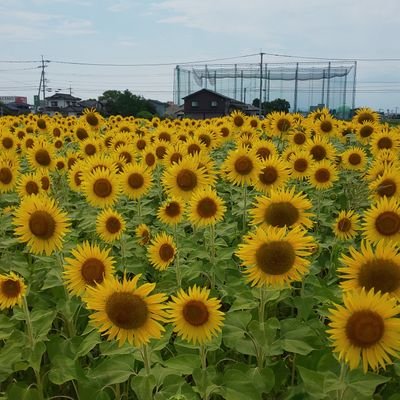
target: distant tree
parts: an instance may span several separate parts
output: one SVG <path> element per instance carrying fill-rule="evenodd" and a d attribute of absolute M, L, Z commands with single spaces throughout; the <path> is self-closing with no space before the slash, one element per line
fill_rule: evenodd
<path fill-rule="evenodd" d="M 128 90 L 123 91 L 123 92 L 115 90 L 109 90 L 104 92 L 102 96 L 101 95 L 98 100 L 104 104 L 106 114 L 110 115 L 133 116 L 137 116 L 139 112 L 146 111 L 153 114 L 156 112 L 155 111 L 151 104 L 145 99 L 143 97 L 134 95 Z"/>
<path fill-rule="evenodd" d="M 149 120 L 152 119 L 153 115 L 151 112 L 147 111 L 143 110 L 145 111 L 139 111 L 141 112 L 137 113 L 136 117 L 138 118 L 149 119 Z"/>
<path fill-rule="evenodd" d="M 290 107 L 290 103 L 287 100 L 278 98 L 272 101 L 266 102 L 262 102 L 261 107 L 262 105 L 262 112 L 264 115 L 268 114 L 272 112 L 289 112 Z M 252 103 L 253 106 L 258 107 L 259 107 L 260 101 L 258 98 L 255 98 Z"/>

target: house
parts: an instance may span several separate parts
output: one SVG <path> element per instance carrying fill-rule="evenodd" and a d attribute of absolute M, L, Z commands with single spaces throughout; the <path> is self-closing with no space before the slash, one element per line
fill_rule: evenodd
<path fill-rule="evenodd" d="M 201 119 L 219 117 L 229 115 L 235 110 L 239 110 L 248 115 L 257 115 L 259 111 L 257 107 L 238 101 L 208 89 L 204 88 L 183 98 L 184 102 L 184 114 L 186 118 Z"/>
<path fill-rule="evenodd" d="M 77 104 L 81 99 L 82 98 L 75 97 L 70 94 L 61 93 L 57 93 L 52 96 L 48 97 L 46 97 L 45 107 L 57 107 L 61 109 L 70 106 L 76 106 Z"/>

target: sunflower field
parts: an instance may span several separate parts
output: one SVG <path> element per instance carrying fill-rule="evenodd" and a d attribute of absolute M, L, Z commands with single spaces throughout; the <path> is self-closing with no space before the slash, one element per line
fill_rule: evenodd
<path fill-rule="evenodd" d="M 19 400 L 70 399 L 89 400 L 228 400 L 307 399 L 358 400 L 377 399 L 400 400 L 400 129 L 380 122 L 378 114 L 364 107 L 349 121 L 337 120 L 324 108 L 307 115 L 272 113 L 263 120 L 234 111 L 230 116 L 208 120 L 148 120 L 117 116 L 104 118 L 94 110 L 86 110 L 81 117 L 30 115 L 0 118 L 0 399 Z"/>

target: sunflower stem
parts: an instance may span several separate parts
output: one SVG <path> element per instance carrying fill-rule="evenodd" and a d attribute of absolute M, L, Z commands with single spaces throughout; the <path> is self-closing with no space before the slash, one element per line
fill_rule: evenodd
<path fill-rule="evenodd" d="M 137 212 L 139 219 L 140 221 L 141 219 L 142 214 L 141 205 L 141 201 L 139 197 L 137 200 Z"/>
<path fill-rule="evenodd" d="M 142 347 L 142 353 L 143 359 L 146 375 L 150 375 L 151 368 L 150 363 L 150 359 L 148 349 L 148 347 L 145 343 Z"/>
<path fill-rule="evenodd" d="M 175 263 L 176 277 L 177 283 L 177 287 L 180 288 L 182 284 L 182 280 L 180 266 L 179 254 L 178 239 L 177 224 L 174 224 L 174 239 L 176 248 Z"/>
<path fill-rule="evenodd" d="M 203 371 L 206 370 L 207 364 L 207 350 L 205 345 L 203 343 L 199 348 L 200 355 L 201 365 Z"/>
<path fill-rule="evenodd" d="M 33 350 L 35 345 L 35 340 L 34 340 L 32 324 L 30 316 L 30 314 L 26 298 L 26 296 L 24 296 L 23 299 L 23 310 L 25 315 L 27 330 L 28 337 L 31 349 Z"/>
<path fill-rule="evenodd" d="M 345 384 L 345 380 L 347 372 L 347 365 L 343 362 L 341 362 L 341 366 L 339 380 L 339 384 L 340 382 L 339 388 L 337 392 L 337 400 L 342 400 L 344 396 L 344 394 L 347 388 Z"/>
<path fill-rule="evenodd" d="M 259 310 L 259 322 L 262 328 L 262 330 L 264 330 L 265 312 L 266 301 L 265 296 L 265 289 L 264 287 L 260 287 L 260 291 Z"/>
<path fill-rule="evenodd" d="M 243 231 L 246 231 L 247 223 L 247 184 L 244 184 L 243 189 Z"/>
<path fill-rule="evenodd" d="M 215 262 L 216 251 L 215 250 L 215 228 L 214 224 L 210 224 L 210 252 L 211 272 L 211 287 L 214 288 L 216 283 Z"/>

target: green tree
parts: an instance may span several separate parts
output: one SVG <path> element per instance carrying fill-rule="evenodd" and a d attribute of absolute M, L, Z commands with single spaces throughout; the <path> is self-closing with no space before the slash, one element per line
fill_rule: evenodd
<path fill-rule="evenodd" d="M 289 112 L 290 107 L 290 103 L 286 100 L 284 99 L 278 98 L 268 102 L 262 102 L 262 112 L 264 115 L 268 114 L 272 112 Z M 259 107 L 259 102 L 260 102 L 258 98 L 255 98 L 252 103 L 254 107 Z"/>
<path fill-rule="evenodd" d="M 104 92 L 102 96 L 101 95 L 98 100 L 104 104 L 106 114 L 110 115 L 133 116 L 137 116 L 141 112 L 146 111 L 153 114 L 156 112 L 151 105 L 147 100 L 142 97 L 133 94 L 128 90 L 123 91 L 123 92 L 115 90 L 109 90 Z"/>

